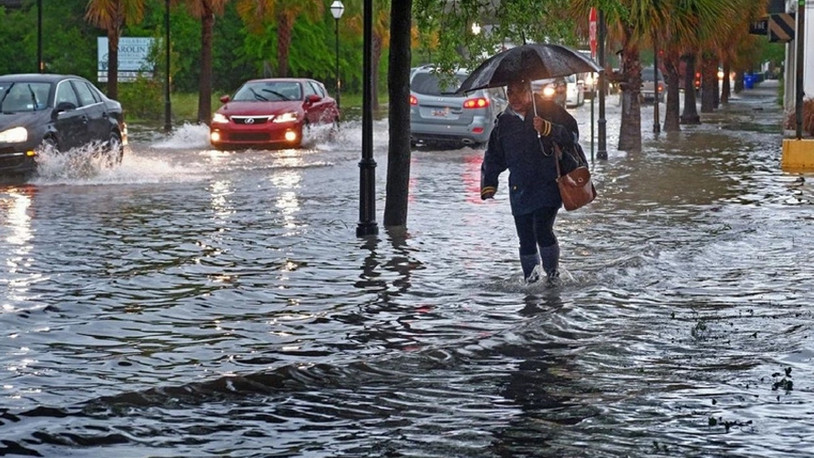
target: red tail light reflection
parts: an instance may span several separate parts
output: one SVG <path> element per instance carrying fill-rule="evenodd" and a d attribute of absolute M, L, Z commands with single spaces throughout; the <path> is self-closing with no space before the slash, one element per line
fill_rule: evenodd
<path fill-rule="evenodd" d="M 418 103 L 417 99 L 414 95 L 410 95 L 409 99 L 410 105 L 414 106 L 419 104 Z"/>

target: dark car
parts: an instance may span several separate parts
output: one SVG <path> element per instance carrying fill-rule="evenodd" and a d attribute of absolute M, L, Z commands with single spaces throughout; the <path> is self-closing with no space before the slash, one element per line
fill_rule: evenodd
<path fill-rule="evenodd" d="M 36 170 L 36 158 L 44 146 L 60 151 L 96 143 L 101 146 L 99 154 L 104 153 L 109 163 L 117 163 L 121 161 L 127 137 L 122 108 L 119 102 L 108 98 L 86 79 L 71 75 L 41 74 L 0 75 L 0 175 L 29 175 Z"/>
<path fill-rule="evenodd" d="M 317 124 L 336 124 L 339 119 L 339 112 L 335 99 L 329 96 L 323 84 L 315 80 L 304 78 L 271 78 L 246 81 L 232 97 L 223 95 L 220 100 L 225 104 L 217 110 L 213 117 L 210 128 L 210 142 L 214 148 L 223 149 L 246 147 L 282 147 L 297 148 L 301 146 L 304 132 L 309 126 Z"/>

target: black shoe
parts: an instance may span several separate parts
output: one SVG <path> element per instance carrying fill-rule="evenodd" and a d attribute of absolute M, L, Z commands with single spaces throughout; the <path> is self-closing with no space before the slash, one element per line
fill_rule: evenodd
<path fill-rule="evenodd" d="M 547 274 L 547 278 L 546 280 L 547 286 L 559 286 L 561 282 L 560 283 L 560 279 L 559 272 L 555 270 L 555 271 L 550 272 Z"/>

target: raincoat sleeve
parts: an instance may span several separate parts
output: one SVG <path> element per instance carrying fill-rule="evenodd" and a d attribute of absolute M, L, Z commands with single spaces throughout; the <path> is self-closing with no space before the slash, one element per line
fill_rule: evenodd
<path fill-rule="evenodd" d="M 484 200 L 493 197 L 497 190 L 499 175 L 507 169 L 505 156 L 499 136 L 499 128 L 500 122 L 498 117 L 496 125 L 490 135 L 481 168 L 481 199 Z"/>
<path fill-rule="evenodd" d="M 549 122 L 544 128 L 542 135 L 546 136 L 561 146 L 570 146 L 579 141 L 579 131 L 577 122 L 564 108 L 550 101 L 537 98 L 538 110 L 538 116 Z"/>

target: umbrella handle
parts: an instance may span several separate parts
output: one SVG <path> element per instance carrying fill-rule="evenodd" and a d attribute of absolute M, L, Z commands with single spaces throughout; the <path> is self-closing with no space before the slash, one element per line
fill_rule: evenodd
<path fill-rule="evenodd" d="M 532 103 L 533 105 L 534 117 L 537 117 L 537 112 L 535 96 L 530 87 L 529 89 L 531 93 Z M 541 137 L 541 135 L 539 131 L 537 131 L 537 136 L 539 140 Z"/>

